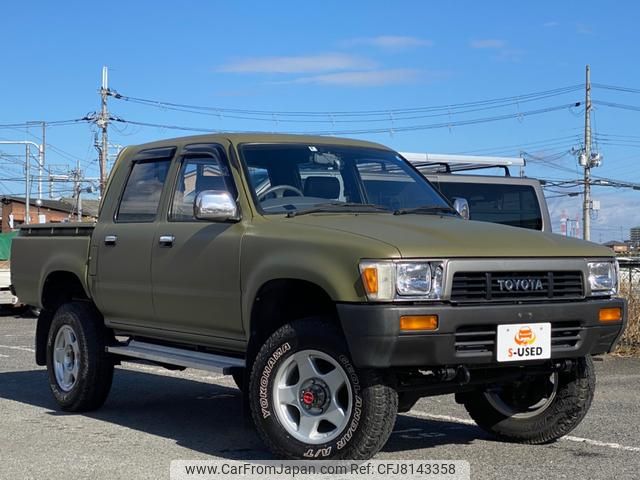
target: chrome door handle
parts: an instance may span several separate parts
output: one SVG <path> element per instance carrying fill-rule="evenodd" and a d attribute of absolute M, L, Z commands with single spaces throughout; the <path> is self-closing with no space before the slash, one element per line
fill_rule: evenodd
<path fill-rule="evenodd" d="M 162 247 L 172 247 L 175 240 L 175 237 L 172 235 L 161 235 L 159 238 L 159 245 Z"/>
<path fill-rule="evenodd" d="M 104 239 L 104 244 L 107 246 L 115 246 L 117 242 L 117 236 L 115 235 L 106 235 Z"/>

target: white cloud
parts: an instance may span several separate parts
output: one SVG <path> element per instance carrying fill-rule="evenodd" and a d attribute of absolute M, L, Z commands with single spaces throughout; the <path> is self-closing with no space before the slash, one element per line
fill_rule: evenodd
<path fill-rule="evenodd" d="M 248 58 L 231 62 L 220 67 L 217 71 L 232 73 L 273 73 L 294 74 L 327 72 L 356 69 L 370 69 L 376 66 L 375 62 L 365 58 L 339 53 L 322 54 L 301 56 L 277 56 Z"/>
<path fill-rule="evenodd" d="M 417 47 L 430 47 L 434 44 L 431 40 L 410 36 L 404 36 L 382 35 L 383 36 L 356 38 L 348 40 L 342 43 L 346 46 L 360 45 L 371 46 L 386 49 L 401 49 Z"/>
<path fill-rule="evenodd" d="M 545 22 L 542 26 L 546 28 L 554 28 L 560 26 L 560 23 L 556 21 L 547 21 L 549 22 Z"/>
<path fill-rule="evenodd" d="M 478 49 L 500 49 L 506 47 L 507 43 L 505 41 L 497 39 L 479 39 L 473 40 L 470 43 L 471 48 Z"/>
<path fill-rule="evenodd" d="M 413 69 L 389 69 L 385 70 L 354 71 L 340 72 L 301 77 L 281 83 L 328 85 L 359 86 L 381 86 L 393 84 L 401 84 L 412 83 L 418 80 L 420 76 L 420 71 Z"/>

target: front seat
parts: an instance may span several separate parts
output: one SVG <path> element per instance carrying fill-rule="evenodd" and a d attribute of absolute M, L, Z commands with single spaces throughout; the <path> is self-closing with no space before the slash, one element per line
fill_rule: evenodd
<path fill-rule="evenodd" d="M 314 197 L 337 200 L 340 196 L 340 183 L 337 177 L 313 176 L 306 178 L 304 185 L 304 195 L 310 197 Z"/>

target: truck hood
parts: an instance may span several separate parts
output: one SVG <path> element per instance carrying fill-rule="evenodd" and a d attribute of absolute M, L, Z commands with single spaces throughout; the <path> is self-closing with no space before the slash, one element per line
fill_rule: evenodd
<path fill-rule="evenodd" d="M 448 216 L 409 214 L 405 215 L 375 214 L 365 214 L 313 214 L 281 219 L 285 222 L 290 222 L 344 232 L 383 242 L 395 247 L 403 258 L 438 257 L 448 258 L 459 257 L 612 257 L 611 249 L 593 243 L 548 233 L 484 222 L 470 221 Z"/>

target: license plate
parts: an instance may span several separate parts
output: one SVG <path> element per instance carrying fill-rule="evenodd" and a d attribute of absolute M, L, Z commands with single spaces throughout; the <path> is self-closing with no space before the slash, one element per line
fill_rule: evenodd
<path fill-rule="evenodd" d="M 551 356 L 551 323 L 531 323 L 529 324 L 521 324 L 499 325 L 497 332 L 497 361 L 502 362 L 525 361 L 532 360 L 549 359 Z"/>

